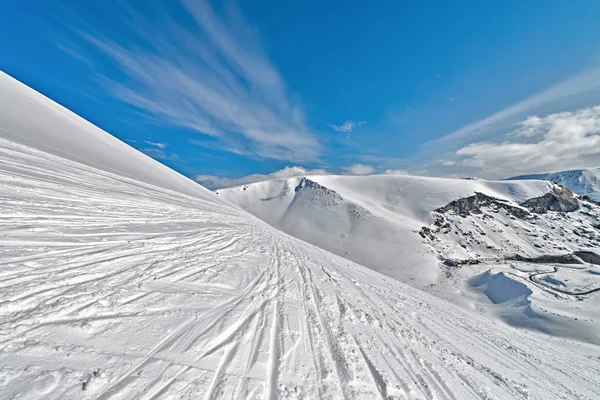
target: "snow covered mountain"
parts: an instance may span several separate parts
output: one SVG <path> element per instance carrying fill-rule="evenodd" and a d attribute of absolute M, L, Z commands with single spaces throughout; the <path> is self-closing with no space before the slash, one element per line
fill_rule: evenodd
<path fill-rule="evenodd" d="M 576 295 L 600 288 L 600 281 L 595 264 L 581 264 L 577 254 L 600 254 L 600 207 L 591 202 L 580 200 L 567 190 L 546 181 L 496 181 L 450 179 L 409 176 L 376 175 L 372 176 L 314 176 L 267 181 L 216 191 L 218 195 L 235 203 L 272 225 L 294 236 L 401 281 L 470 308 L 482 309 L 513 325 L 526 327 L 557 335 L 600 344 L 600 299 L 595 291 L 582 296 Z M 514 284 L 523 288 L 518 296 L 499 302 L 489 296 L 482 299 L 477 295 L 487 289 L 477 284 L 478 278 L 492 274 L 503 274 L 508 278 L 492 282 L 501 291 Z M 572 263 L 570 274 L 561 278 L 552 275 L 556 264 L 564 261 Z M 544 278 L 560 282 L 554 285 L 530 277 L 546 271 Z M 572 303 L 574 296 L 584 303 Z M 558 264 L 557 269 L 563 270 L 566 266 Z"/>
<path fill-rule="evenodd" d="M 509 180 L 548 180 L 559 184 L 568 188 L 579 195 L 586 196 L 597 202 L 600 202 L 600 166 L 599 168 L 564 171 L 552 173 L 524 175 L 509 178 Z"/>
<path fill-rule="evenodd" d="M 276 398 L 291 399 L 339 398 L 454 399 L 591 399 L 600 397 L 600 346 L 560 339 L 514 328 L 452 304 L 284 234 L 124 144 L 55 103 L 0 72 L 0 399 L 38 399 Z M 515 189 L 539 191 L 528 187 L 515 183 Z"/>
<path fill-rule="evenodd" d="M 425 287 L 436 282 L 443 271 L 440 260 L 458 258 L 499 258 L 518 254 L 529 256 L 558 253 L 570 250 L 564 245 L 557 248 L 555 242 L 534 241 L 525 228 L 516 227 L 506 228 L 511 220 L 507 216 L 496 218 L 499 225 L 496 236 L 483 230 L 487 224 L 492 226 L 492 219 L 478 221 L 463 232 L 450 238 L 445 249 L 429 247 L 423 239 L 423 228 L 433 224 L 441 217 L 435 211 L 458 199 L 481 193 L 520 208 L 519 203 L 546 194 L 553 185 L 543 181 L 491 181 L 436 178 L 402 175 L 375 175 L 371 176 L 312 176 L 268 181 L 215 191 L 218 195 L 238 205 L 272 225 L 292 235 L 392 277 L 419 287 Z M 544 220 L 555 216 L 551 214 L 537 216 Z M 469 237 L 474 234 L 478 237 L 477 243 Z M 590 219 L 585 226 L 590 227 L 594 222 Z M 556 236 L 552 231 L 545 235 Z"/>

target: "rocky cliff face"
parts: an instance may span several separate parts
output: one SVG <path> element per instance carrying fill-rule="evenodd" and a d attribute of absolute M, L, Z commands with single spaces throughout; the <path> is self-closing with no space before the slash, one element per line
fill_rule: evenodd
<path fill-rule="evenodd" d="M 579 203 L 577 197 L 568 188 L 558 185 L 553 185 L 551 191 L 542 196 L 526 200 L 525 202 L 521 203 L 522 206 L 536 213 L 542 214 L 548 211 L 567 212 L 572 212 L 579 209 Z"/>
<path fill-rule="evenodd" d="M 422 228 L 419 233 L 437 252 L 444 261 L 451 261 L 449 265 L 461 265 L 470 263 L 509 259 L 516 256 L 531 258 L 572 254 L 583 249 L 600 248 L 600 207 L 593 203 L 580 199 L 568 189 L 554 183 L 547 194 L 526 200 L 519 204 L 480 193 L 455 200 L 444 206 L 433 211 L 434 222 L 431 226 Z"/>
<path fill-rule="evenodd" d="M 452 211 L 463 217 L 465 217 L 471 214 L 483 214 L 483 208 L 490 208 L 495 210 L 502 209 L 506 210 L 510 214 L 520 218 L 525 218 L 529 213 L 525 210 L 517 206 L 510 204 L 508 201 L 493 197 L 482 193 L 476 192 L 475 195 L 456 200 L 443 207 L 436 209 L 435 211 L 442 214 Z"/>

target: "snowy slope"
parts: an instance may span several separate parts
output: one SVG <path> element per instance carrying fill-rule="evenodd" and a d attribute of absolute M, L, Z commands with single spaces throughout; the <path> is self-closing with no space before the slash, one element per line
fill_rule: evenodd
<path fill-rule="evenodd" d="M 545 193 L 548 189 L 548 183 L 541 181 L 490 182 L 486 181 L 421 177 L 404 175 L 377 175 L 373 176 L 314 176 L 266 181 L 238 187 L 218 190 L 216 193 L 285 232 L 389 276 L 417 287 L 425 287 L 437 281 L 441 270 L 438 254 L 426 244 L 418 233 L 421 228 L 434 222 L 431 212 L 457 198 L 480 192 L 513 201 L 519 201 Z"/>
<path fill-rule="evenodd" d="M 217 191 L 218 195 L 235 203 L 277 228 L 294 236 L 377 271 L 470 309 L 481 310 L 512 325 L 540 331 L 553 335 L 600 344 L 600 276 L 592 273 L 594 266 L 576 265 L 582 262 L 571 254 L 581 251 L 590 251 L 600 254 L 600 207 L 590 202 L 580 201 L 567 191 L 564 205 L 553 205 L 552 195 L 556 191 L 562 193 L 560 187 L 546 181 L 490 181 L 380 175 L 376 176 L 317 176 L 266 181 Z M 501 290 L 512 285 L 525 288 L 520 295 L 499 303 L 489 296 L 479 296 L 487 290 L 475 284 L 486 272 L 504 277 L 490 281 Z M 568 271 L 568 279 L 561 280 L 562 288 L 534 279 L 531 275 L 544 273 L 544 279 L 552 279 L 552 270 Z M 573 211 L 536 213 L 521 205 L 573 207 Z M 466 208 L 457 211 L 455 201 L 459 201 Z M 576 282 L 586 282 L 587 290 L 582 290 Z M 572 265 L 559 265 L 562 256 Z"/>
<path fill-rule="evenodd" d="M 51 154 L 143 182 L 204 199 L 209 198 L 214 202 L 214 197 L 204 188 L 198 185 L 190 185 L 188 179 L 139 152 L 133 151 L 129 146 L 39 93 L 23 85 L 0 70 L 0 86 L 2 90 L 0 98 L 0 134 L 13 142 L 35 147 Z M 99 145 L 103 151 L 97 150 Z"/>
<path fill-rule="evenodd" d="M 9 102 L 27 119 L 23 124 L 0 109 L 0 398 L 37 399 L 276 398 L 549 399 L 592 399 L 600 397 L 600 348 L 514 329 L 451 304 L 286 235 L 180 177 L 4 75 L 0 81 L 0 105 Z M 61 149 L 68 149 L 70 156 L 54 149 L 52 124 L 43 121 L 58 115 L 61 122 Z M 121 155 L 112 161 L 108 153 Z"/>
<path fill-rule="evenodd" d="M 600 275 L 595 274 L 600 262 L 600 206 L 588 201 L 582 201 L 566 189 L 554 184 L 545 195 L 527 200 L 520 205 L 487 196 L 481 193 L 454 201 L 432 213 L 436 220 L 420 232 L 427 243 L 437 251 L 447 267 L 443 279 L 427 290 L 453 301 L 457 300 L 471 308 L 481 308 L 512 325 L 534 329 L 550 334 L 600 344 Z M 562 211 L 547 211 L 544 207 Z"/>
<path fill-rule="evenodd" d="M 573 170 L 541 174 L 525 175 L 509 178 L 509 180 L 548 180 L 563 185 L 579 195 L 586 195 L 596 202 L 600 202 L 600 167 L 598 168 Z"/>

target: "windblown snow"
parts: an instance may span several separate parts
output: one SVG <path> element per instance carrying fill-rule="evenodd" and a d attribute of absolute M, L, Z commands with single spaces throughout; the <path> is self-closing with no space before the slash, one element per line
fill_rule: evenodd
<path fill-rule="evenodd" d="M 225 398 L 308 399 L 322 398 L 437 399 L 594 399 L 600 397 L 600 350 L 598 346 L 558 339 L 515 328 L 461 308 L 292 237 L 286 235 L 122 143 L 72 113 L 6 75 L 0 77 L 0 398 L 87 399 Z"/>

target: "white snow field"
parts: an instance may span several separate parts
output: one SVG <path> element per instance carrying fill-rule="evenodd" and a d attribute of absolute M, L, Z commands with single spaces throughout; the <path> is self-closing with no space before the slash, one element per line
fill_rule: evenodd
<path fill-rule="evenodd" d="M 0 399 L 279 399 L 600 399 L 600 347 L 521 330 L 461 308 L 292 237 L 277 230 L 131 148 L 5 74 L 0 74 Z"/>

